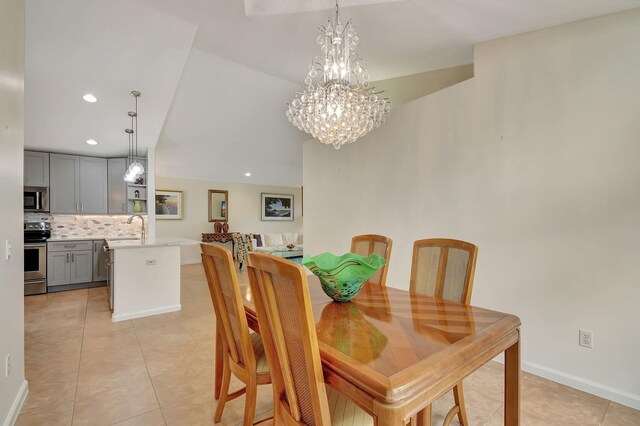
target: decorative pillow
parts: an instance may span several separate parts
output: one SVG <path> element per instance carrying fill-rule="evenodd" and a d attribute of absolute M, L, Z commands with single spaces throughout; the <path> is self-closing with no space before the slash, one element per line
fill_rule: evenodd
<path fill-rule="evenodd" d="M 297 244 L 303 244 L 303 233 L 298 233 Z"/>
<path fill-rule="evenodd" d="M 282 235 L 278 233 L 273 233 L 275 234 L 263 234 L 264 236 L 264 246 L 273 247 L 280 246 L 280 247 L 284 245 L 283 242 Z"/>
<path fill-rule="evenodd" d="M 263 247 L 262 234 L 253 234 L 253 239 L 256 240 L 256 247 Z"/>
<path fill-rule="evenodd" d="M 296 244 L 298 239 L 297 233 L 283 233 L 282 236 L 283 241 L 283 245 Z"/>

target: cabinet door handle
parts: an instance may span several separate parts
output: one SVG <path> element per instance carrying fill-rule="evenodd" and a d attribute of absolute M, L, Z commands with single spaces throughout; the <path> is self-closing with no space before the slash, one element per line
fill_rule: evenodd
<path fill-rule="evenodd" d="M 64 247 L 67 248 L 75 248 L 76 246 L 76 244 L 65 244 Z"/>
<path fill-rule="evenodd" d="M 69 253 L 67 253 L 66 256 L 66 263 L 69 263 Z"/>
<path fill-rule="evenodd" d="M 74 259 L 74 253 L 71 253 L 71 262 L 72 262 L 76 261 Z"/>
<path fill-rule="evenodd" d="M 84 211 L 83 203 L 80 203 L 80 207 L 81 205 L 80 210 L 83 211 Z"/>
<path fill-rule="evenodd" d="M 77 211 L 81 210 L 79 208 L 79 203 L 76 203 L 76 211 Z"/>

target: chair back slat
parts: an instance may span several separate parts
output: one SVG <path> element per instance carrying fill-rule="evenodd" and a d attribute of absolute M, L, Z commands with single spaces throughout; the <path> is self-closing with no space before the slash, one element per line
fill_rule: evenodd
<path fill-rule="evenodd" d="M 330 416 L 319 353 L 319 349 L 306 276 L 303 268 L 291 262 L 267 254 L 249 253 L 247 257 L 249 278 L 273 383 L 276 414 L 285 424 L 294 422 L 309 425 L 330 425 Z"/>
<path fill-rule="evenodd" d="M 464 241 L 449 239 L 425 239 L 415 241 L 414 246 L 411 272 L 410 289 L 413 292 L 468 304 L 470 303 L 477 255 L 477 246 Z"/>
<path fill-rule="evenodd" d="M 221 327 L 222 331 L 221 335 L 224 341 L 225 348 L 229 351 L 231 359 L 237 364 L 245 368 L 255 369 L 256 360 L 250 337 L 248 325 L 242 301 L 240 289 L 234 269 L 233 259 L 230 251 L 222 247 L 211 244 L 201 244 L 202 260 L 216 316 L 218 322 L 217 327 Z"/>
<path fill-rule="evenodd" d="M 354 236 L 352 239 L 350 252 L 353 253 L 364 256 L 368 256 L 375 253 L 384 258 L 388 262 L 383 266 L 367 281 L 373 284 L 386 285 L 386 280 L 393 242 L 390 238 L 384 236 L 372 234 Z"/>

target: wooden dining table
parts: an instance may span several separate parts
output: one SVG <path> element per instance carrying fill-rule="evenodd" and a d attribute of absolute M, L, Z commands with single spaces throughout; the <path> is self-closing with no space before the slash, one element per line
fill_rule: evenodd
<path fill-rule="evenodd" d="M 505 426 L 519 425 L 520 416 L 520 320 L 516 316 L 392 288 L 366 283 L 356 298 L 347 303 L 335 303 L 324 294 L 317 278 L 311 274 L 308 279 L 325 381 L 350 398 L 375 417 L 377 425 L 404 425 L 458 383 L 499 354 L 505 352 L 504 421 Z M 250 327 L 260 332 L 250 288 L 247 284 L 241 287 L 244 305 Z M 218 398 L 222 364 L 221 353 L 216 354 L 216 396 Z M 431 419 L 424 419 L 423 424 L 429 424 Z"/>

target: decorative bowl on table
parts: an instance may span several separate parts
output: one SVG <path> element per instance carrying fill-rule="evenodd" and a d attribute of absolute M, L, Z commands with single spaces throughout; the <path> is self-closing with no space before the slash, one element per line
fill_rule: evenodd
<path fill-rule="evenodd" d="M 386 264 L 386 260 L 377 254 L 373 254 L 366 257 L 351 253 L 348 253 L 341 256 L 337 256 L 330 253 L 324 253 L 313 257 L 304 256 L 302 260 L 302 264 L 312 271 L 320 280 L 323 291 L 336 302 L 347 302 L 356 297 L 365 282 Z"/>
<path fill-rule="evenodd" d="M 295 244 L 291 243 L 292 244 L 288 244 L 286 247 L 290 250 L 293 250 L 295 248 Z"/>

